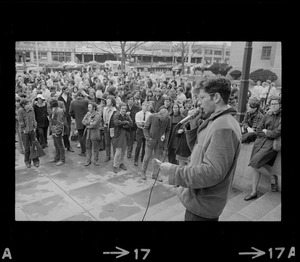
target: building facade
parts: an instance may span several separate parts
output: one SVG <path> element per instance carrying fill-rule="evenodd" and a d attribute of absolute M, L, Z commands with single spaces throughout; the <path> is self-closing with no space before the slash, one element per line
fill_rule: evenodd
<path fill-rule="evenodd" d="M 75 62 L 75 48 L 81 45 L 80 42 L 53 41 L 37 41 L 39 42 L 31 41 L 24 41 L 22 42 L 16 42 L 16 62 L 23 62 L 23 54 L 26 58 L 26 62 L 37 63 L 37 58 L 36 54 L 38 51 L 38 60 L 40 65 L 42 65 L 53 61 L 66 62 Z"/>
<path fill-rule="evenodd" d="M 281 63 L 282 59 L 281 48 L 281 42 L 252 42 L 252 55 L 251 62 L 250 73 L 256 70 L 261 69 L 267 69 L 275 73 L 278 77 L 276 84 L 277 85 L 281 86 Z M 238 70 L 242 71 L 242 67 L 244 51 L 245 46 L 246 42 L 232 42 L 231 44 L 230 65 L 233 66 L 233 70 Z"/>
<path fill-rule="evenodd" d="M 107 60 L 117 60 L 117 57 L 110 52 L 105 52 L 105 50 L 113 50 L 117 54 L 121 54 L 121 50 L 117 41 L 112 44 L 105 42 L 82 42 L 50 41 L 39 42 L 29 41 L 25 41 L 21 42 L 16 42 L 16 62 L 23 62 L 23 57 L 26 56 L 26 62 L 37 63 L 36 52 L 38 52 L 38 56 L 39 64 L 49 63 L 53 61 L 85 63 L 91 61 L 103 62 Z M 156 63 L 160 62 L 176 64 L 181 62 L 181 55 L 175 47 L 173 42 L 147 42 L 139 47 L 130 58 L 131 62 L 141 64 Z M 229 62 L 230 54 L 230 46 L 226 46 L 226 44 L 214 45 L 210 45 L 199 42 L 195 42 L 193 46 L 191 62 L 196 64 L 200 63 L 207 64 L 211 64 L 215 62 Z"/>

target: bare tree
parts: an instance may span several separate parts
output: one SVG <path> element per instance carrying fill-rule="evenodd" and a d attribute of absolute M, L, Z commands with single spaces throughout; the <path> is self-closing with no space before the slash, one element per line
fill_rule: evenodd
<path fill-rule="evenodd" d="M 182 71 L 184 74 L 184 66 L 187 56 L 188 58 L 189 52 L 189 42 L 178 42 L 180 43 L 176 43 L 173 45 L 173 49 L 174 53 L 178 53 L 181 57 L 182 69 L 181 73 Z M 200 50 L 201 50 L 202 47 L 196 48 L 194 48 L 195 44 L 195 42 L 193 42 L 191 48 L 192 49 L 191 58 L 192 58 L 194 54 Z"/>
<path fill-rule="evenodd" d="M 100 44 L 90 42 L 89 45 L 91 45 L 95 47 L 103 52 L 114 55 L 118 61 L 121 60 L 121 71 L 123 72 L 125 69 L 125 62 L 131 60 L 132 56 L 138 49 L 141 46 L 147 42 L 134 42 L 120 41 L 118 42 L 105 42 L 105 45 L 98 45 Z"/>

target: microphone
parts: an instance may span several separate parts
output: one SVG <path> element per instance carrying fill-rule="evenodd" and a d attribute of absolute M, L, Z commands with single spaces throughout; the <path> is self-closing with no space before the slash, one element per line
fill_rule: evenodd
<path fill-rule="evenodd" d="M 197 108 L 196 110 L 189 115 L 182 119 L 179 123 L 182 124 L 186 123 L 186 122 L 195 117 L 200 113 L 200 108 Z"/>
<path fill-rule="evenodd" d="M 193 115 L 190 115 L 182 119 L 179 123 L 181 124 L 185 123 L 190 120 L 190 119 L 194 117 Z"/>

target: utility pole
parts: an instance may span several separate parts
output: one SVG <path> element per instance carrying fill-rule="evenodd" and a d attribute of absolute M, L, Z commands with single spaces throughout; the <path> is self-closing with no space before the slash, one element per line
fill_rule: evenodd
<path fill-rule="evenodd" d="M 188 71 L 187 69 L 187 74 L 190 74 L 191 63 L 192 51 L 192 42 L 190 42 L 188 43 L 189 47 L 188 60 L 188 69 L 187 67 Z"/>
<path fill-rule="evenodd" d="M 37 67 L 39 67 L 39 63 L 38 52 L 38 44 L 36 40 L 35 44 L 36 54 L 37 63 Z"/>
<path fill-rule="evenodd" d="M 241 77 L 239 95 L 237 119 L 240 123 L 243 121 L 245 115 L 246 109 L 247 97 L 249 85 L 249 76 L 251 63 L 252 51 L 252 42 L 246 42 L 244 53 L 242 69 L 242 73 Z"/>

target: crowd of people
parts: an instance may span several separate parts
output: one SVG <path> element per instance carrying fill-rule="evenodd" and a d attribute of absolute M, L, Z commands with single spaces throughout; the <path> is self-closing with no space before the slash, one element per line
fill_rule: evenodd
<path fill-rule="evenodd" d="M 94 165 L 99 166 L 99 151 L 105 150 L 105 162 L 112 161 L 112 171 L 116 173 L 127 168 L 124 161 L 125 156 L 129 159 L 133 158 L 134 166 L 141 166 L 141 179 L 147 179 L 146 173 L 152 156 L 168 166 L 152 164 L 152 178 L 162 182 L 161 172 L 169 173 L 173 184 L 187 187 L 196 185 L 201 187 L 214 186 L 216 182 L 225 186 L 227 190 L 219 190 L 224 198 L 219 208 L 198 212 L 193 199 L 199 197 L 191 192 L 182 191 L 184 201 L 188 201 L 186 219 L 191 218 L 191 213 L 214 220 L 218 218 L 225 202 L 227 191 L 239 151 L 238 140 L 244 143 L 255 141 L 260 145 L 255 144 L 249 165 L 255 169 L 257 173 L 261 172 L 260 167 L 267 163 L 274 162 L 275 153 L 271 152 L 271 142 L 280 135 L 281 121 L 281 100 L 273 83 L 265 82 L 261 88 L 259 82 L 248 95 L 247 112 L 243 122 L 238 125 L 231 117 L 236 111 L 239 87 L 223 76 L 208 77 L 199 82 L 183 80 L 183 78 L 167 77 L 163 74 L 160 78 L 154 74 L 142 76 L 133 70 L 122 73 L 90 68 L 89 70 L 64 72 L 57 71 L 35 75 L 30 72 L 18 76 L 16 80 L 16 130 L 20 149 L 24 156 L 26 167 L 31 168 L 31 161 L 38 168 L 40 159 L 30 159 L 30 146 L 33 140 L 37 139 L 43 148 L 48 147 L 48 134 L 52 136 L 55 149 L 55 156 L 49 160 L 59 166 L 66 162 L 65 150 L 75 154 L 70 142 L 78 135 L 78 154 L 86 159 L 85 166 Z M 210 178 L 196 178 L 199 170 L 199 156 L 202 161 L 214 162 L 215 168 L 221 167 L 226 161 L 226 170 L 219 170 L 228 181 L 219 182 L 219 176 L 214 183 Z M 254 179 L 252 192 L 245 200 L 257 197 L 256 191 L 259 178 L 258 174 Z M 203 148 L 194 149 L 194 145 L 200 142 L 206 147 L 213 146 L 208 156 Z M 214 132 L 208 124 L 210 120 L 214 122 L 216 130 L 221 129 L 220 133 Z M 212 166 L 207 169 L 204 164 L 202 172 L 208 174 Z M 204 205 L 212 205 L 214 201 L 203 201 Z M 204 140 L 208 136 L 216 142 Z M 189 116 L 192 121 L 184 121 Z M 224 129 L 224 125 L 233 130 Z M 267 149 L 265 140 L 269 140 Z M 188 165 L 195 168 L 187 169 Z M 269 87 L 265 93 L 265 86 Z M 224 144 L 223 152 L 220 148 Z M 136 140 L 135 151 L 133 146 Z M 216 163 L 222 160 L 223 164 Z M 197 133 L 192 134 L 196 128 Z"/>

